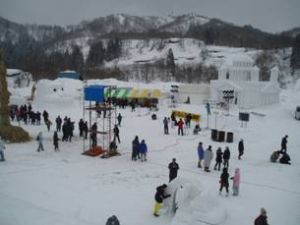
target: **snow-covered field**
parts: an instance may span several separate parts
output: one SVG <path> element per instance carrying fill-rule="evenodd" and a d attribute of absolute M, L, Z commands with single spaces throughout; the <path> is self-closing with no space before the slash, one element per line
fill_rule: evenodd
<path fill-rule="evenodd" d="M 261 207 L 267 208 L 269 224 L 276 225 L 300 225 L 300 123 L 292 117 L 296 105 L 300 105 L 300 93 L 289 89 L 282 91 L 280 104 L 249 110 L 266 115 L 264 117 L 251 114 L 247 128 L 240 127 L 237 108 L 232 108 L 229 115 L 220 111 L 216 119 L 214 113 L 210 118 L 209 127 L 234 132 L 234 143 L 214 143 L 210 138 L 210 130 L 204 129 L 197 135 L 193 135 L 191 129 L 186 136 L 177 136 L 177 129 L 170 129 L 170 135 L 164 135 L 162 121 L 165 116 L 170 116 L 171 109 L 163 101 L 157 114 L 159 120 L 151 120 L 151 114 L 145 109 L 138 109 L 133 113 L 129 108 L 117 110 L 124 116 L 120 129 L 121 143 L 118 148 L 122 156 L 105 159 L 83 156 L 83 142 L 78 136 L 78 130 L 76 125 L 75 137 L 72 143 L 60 143 L 61 152 L 54 152 L 52 142 L 53 131 L 47 132 L 46 126 L 20 125 L 30 132 L 33 141 L 22 144 L 8 144 L 5 153 L 7 161 L 0 164 L 0 225 L 104 225 L 108 217 L 114 214 L 118 217 L 122 225 L 194 225 L 211 224 L 234 225 L 252 224 Z M 197 146 L 199 141 L 203 142 L 205 148 L 212 144 L 214 153 L 217 147 L 229 146 L 232 156 L 230 162 L 229 172 L 232 176 L 236 167 L 241 169 L 240 195 L 236 197 L 232 196 L 218 195 L 220 172 L 214 171 L 207 173 L 197 167 Z M 168 164 L 174 156 L 177 160 L 180 168 L 177 182 L 183 184 L 185 193 L 176 215 L 169 213 L 168 209 L 164 209 L 162 214 L 158 219 L 152 215 L 155 190 L 157 186 L 168 182 Z M 47 109 L 50 114 L 50 118 L 53 122 L 56 116 L 70 116 L 77 123 L 82 116 L 82 108 L 79 95 L 74 97 L 68 105 L 63 96 L 54 101 L 51 95 L 48 102 L 40 99 L 33 103 L 33 110 L 42 110 Z M 149 150 L 147 162 L 131 162 L 131 142 L 136 134 L 146 141 Z M 288 133 L 288 151 L 292 160 L 292 166 L 269 162 L 270 153 L 280 148 L 281 138 Z M 207 127 L 205 105 L 194 105 L 178 105 L 178 110 L 198 112 L 202 115 L 201 128 Z M 34 139 L 39 131 L 43 131 L 45 139 L 45 152 L 36 152 L 37 144 Z M 237 159 L 238 152 L 237 147 L 239 139 L 244 138 L 245 152 L 242 160 Z M 167 84 L 159 83 L 151 86 L 167 89 Z M 112 84 L 112 80 L 104 82 Z M 29 92 L 24 89 L 24 94 Z"/>

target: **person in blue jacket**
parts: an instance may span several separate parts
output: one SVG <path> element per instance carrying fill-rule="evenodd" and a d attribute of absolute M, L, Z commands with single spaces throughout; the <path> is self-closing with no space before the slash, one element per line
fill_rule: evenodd
<path fill-rule="evenodd" d="M 139 146 L 139 151 L 141 155 L 141 160 L 142 162 L 147 160 L 147 150 L 148 152 L 147 146 L 145 142 L 145 140 L 142 140 Z"/>
<path fill-rule="evenodd" d="M 202 168 L 202 161 L 204 158 L 204 151 L 203 147 L 202 142 L 199 142 L 197 150 L 198 156 L 198 168 Z"/>

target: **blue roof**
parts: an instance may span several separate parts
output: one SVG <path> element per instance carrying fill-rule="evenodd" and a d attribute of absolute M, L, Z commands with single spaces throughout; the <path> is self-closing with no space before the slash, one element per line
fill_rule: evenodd
<path fill-rule="evenodd" d="M 104 102 L 104 92 L 105 86 L 101 85 L 91 85 L 84 88 L 84 99 L 88 101 Z"/>

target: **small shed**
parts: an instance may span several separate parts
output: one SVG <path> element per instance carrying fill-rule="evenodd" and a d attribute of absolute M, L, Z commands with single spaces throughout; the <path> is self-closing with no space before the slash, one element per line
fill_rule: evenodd
<path fill-rule="evenodd" d="M 58 77 L 59 78 L 66 78 L 73 79 L 82 80 L 82 78 L 79 72 L 68 70 L 64 71 L 59 72 Z"/>

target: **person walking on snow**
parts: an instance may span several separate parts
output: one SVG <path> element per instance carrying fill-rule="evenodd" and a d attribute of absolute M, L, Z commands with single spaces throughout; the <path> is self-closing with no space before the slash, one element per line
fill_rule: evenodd
<path fill-rule="evenodd" d="M 164 133 L 165 135 L 169 134 L 169 131 L 168 126 L 169 122 L 167 118 L 168 117 L 164 117 L 163 123 L 164 125 Z"/>
<path fill-rule="evenodd" d="M 284 153 L 285 152 L 286 154 L 287 148 L 287 141 L 288 135 L 286 135 L 282 138 L 281 145 L 281 152 Z"/>
<path fill-rule="evenodd" d="M 205 149 L 204 156 L 204 171 L 206 172 L 210 172 L 209 168 L 211 163 L 211 161 L 213 158 L 213 154 L 211 145 L 210 144 L 206 150 Z"/>
<path fill-rule="evenodd" d="M 177 124 L 178 128 L 178 135 L 180 135 L 180 133 L 183 137 L 184 133 L 183 135 L 183 129 L 184 123 L 182 119 L 180 117 L 180 119 Z"/>
<path fill-rule="evenodd" d="M 37 139 L 36 139 L 38 143 L 38 147 L 37 152 L 44 151 L 43 142 L 43 137 L 42 132 L 39 132 L 37 136 Z"/>
<path fill-rule="evenodd" d="M 55 151 L 59 151 L 58 143 L 59 139 L 58 136 L 57 131 L 55 131 L 53 137 L 53 141 L 54 149 Z"/>
<path fill-rule="evenodd" d="M 170 182 L 177 177 L 178 169 L 179 171 L 179 166 L 176 161 L 176 158 L 173 158 L 171 164 L 170 162 L 168 166 L 169 170 L 169 182 Z"/>
<path fill-rule="evenodd" d="M 139 140 L 138 136 L 135 136 L 134 140 L 132 142 L 132 160 L 136 161 L 137 159 L 138 154 L 139 150 Z"/>
<path fill-rule="evenodd" d="M 222 157 L 223 153 L 220 147 L 216 150 L 216 163 L 214 167 L 214 171 L 215 170 L 219 169 L 217 170 L 220 171 L 222 161 Z"/>
<path fill-rule="evenodd" d="M 197 150 L 198 156 L 198 168 L 202 168 L 202 161 L 204 158 L 204 150 L 202 144 L 202 142 L 199 142 Z"/>
<path fill-rule="evenodd" d="M 114 134 L 114 140 L 118 139 L 119 144 L 120 143 L 119 130 L 118 126 L 116 124 L 113 130 Z"/>
<path fill-rule="evenodd" d="M 233 187 L 232 185 L 233 192 L 233 196 L 238 196 L 239 194 L 240 177 L 240 170 L 241 169 L 237 168 L 235 169 L 235 173 L 233 177 L 231 177 L 231 180 L 233 180 Z"/>
<path fill-rule="evenodd" d="M 139 146 L 139 151 L 141 155 L 141 160 L 142 162 L 147 161 L 147 156 L 146 158 L 147 154 L 147 150 L 148 152 L 147 146 L 145 142 L 145 140 L 142 140 Z"/>
<path fill-rule="evenodd" d="M 117 117 L 118 125 L 119 126 L 121 126 L 122 117 L 123 116 L 119 113 Z"/>
<path fill-rule="evenodd" d="M 223 158 L 224 162 L 223 160 L 224 166 L 225 167 L 229 168 L 229 166 L 230 152 L 229 147 L 226 147 L 223 154 Z"/>
<path fill-rule="evenodd" d="M 4 151 L 6 148 L 4 142 L 1 137 L 0 135 L 0 155 L 1 157 L 0 161 L 5 161 Z"/>
<path fill-rule="evenodd" d="M 171 195 L 165 193 L 166 191 L 167 186 L 168 185 L 164 184 L 160 186 L 159 185 L 156 189 L 155 198 L 155 203 L 154 208 L 153 215 L 157 217 L 160 215 L 159 212 L 162 206 L 163 202 L 164 199 L 170 197 Z"/>
<path fill-rule="evenodd" d="M 240 160 L 242 155 L 244 154 L 244 146 L 243 139 L 241 139 L 238 144 L 238 148 L 239 154 L 238 159 Z"/>
<path fill-rule="evenodd" d="M 55 121 L 56 123 L 56 131 L 59 132 L 61 131 L 62 120 L 60 116 L 58 116 Z"/>
<path fill-rule="evenodd" d="M 265 209 L 263 208 L 261 208 L 260 213 L 260 215 L 255 219 L 254 224 L 255 225 L 268 225 L 267 218 L 267 213 Z"/>
<path fill-rule="evenodd" d="M 229 194 L 229 180 L 228 182 L 229 176 L 228 171 L 226 167 L 222 169 L 224 170 L 223 171 L 220 177 L 220 186 L 219 193 L 221 196 L 222 190 L 225 186 L 226 192 L 226 196 L 230 195 Z"/>
<path fill-rule="evenodd" d="M 52 123 L 48 118 L 46 122 L 45 122 L 47 127 L 48 133 L 50 130 L 50 126 L 51 128 Z"/>

